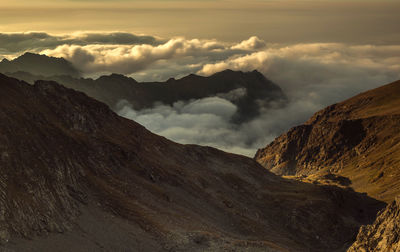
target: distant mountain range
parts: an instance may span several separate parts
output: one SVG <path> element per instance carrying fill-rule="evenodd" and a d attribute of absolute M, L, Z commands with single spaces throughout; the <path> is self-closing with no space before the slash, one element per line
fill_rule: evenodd
<path fill-rule="evenodd" d="M 172 78 L 164 82 L 149 82 L 139 83 L 133 79 L 122 75 L 116 74 L 101 77 L 95 80 L 88 78 L 77 78 L 79 75 L 77 70 L 73 70 L 71 63 L 61 58 L 55 58 L 27 53 L 12 61 L 5 61 L 4 66 L 0 62 L 0 71 L 11 77 L 21 79 L 33 84 L 37 80 L 53 80 L 67 87 L 84 92 L 90 96 L 114 108 L 119 101 L 126 100 L 131 103 L 134 109 L 152 108 L 156 102 L 171 105 L 178 101 L 188 101 L 207 97 L 218 96 L 231 101 L 239 108 L 233 119 L 238 124 L 258 116 L 261 108 L 269 106 L 270 102 L 281 102 L 283 107 L 287 99 L 280 87 L 267 79 L 259 71 L 245 72 L 227 70 L 208 77 L 204 77 L 192 74 L 177 80 Z"/>
<path fill-rule="evenodd" d="M 360 225 L 371 223 L 377 212 L 385 204 L 348 189 L 331 186 L 321 186 L 281 178 L 269 172 L 252 159 L 223 152 L 213 148 L 178 144 L 153 134 L 135 122 L 119 117 L 105 105 L 81 93 L 52 82 L 38 81 L 34 86 L 0 74 L 0 210 L 0 240 L 4 249 L 22 251 L 28 248 L 34 251 L 127 251 L 223 251 L 227 250 L 278 251 L 330 251 L 343 250 L 350 245 Z M 34 239 L 29 241 L 20 238 Z"/>
<path fill-rule="evenodd" d="M 34 75 L 47 76 L 62 75 L 66 75 L 74 77 L 79 77 L 80 73 L 70 62 L 62 58 L 58 58 L 42 55 L 31 53 L 26 53 L 11 61 L 4 59 L 0 62 L 0 73 L 28 72 Z"/>

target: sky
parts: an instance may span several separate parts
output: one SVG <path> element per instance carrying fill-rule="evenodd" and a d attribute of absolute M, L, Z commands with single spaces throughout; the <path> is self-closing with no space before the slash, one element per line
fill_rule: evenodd
<path fill-rule="evenodd" d="M 216 39 L 226 41 L 235 41 L 242 40 L 255 35 L 270 43 L 328 42 L 369 43 L 379 44 L 386 43 L 397 43 L 400 39 L 398 32 L 400 2 L 396 0 L 350 0 L 346 1 L 334 0 L 245 0 L 167 1 L 156 1 L 148 0 L 144 1 L 130 0 L 121 1 L 69 0 L 33 0 L 0 0 L 0 30 L 4 32 L 27 31 L 44 31 L 54 33 L 68 33 L 78 31 L 124 31 L 139 34 L 157 35 L 166 38 L 177 36 L 182 36 L 189 38 Z"/>
<path fill-rule="evenodd" d="M 178 102 L 172 106 L 157 104 L 146 110 L 136 111 L 123 99 L 116 105 L 118 114 L 139 122 L 154 132 L 179 142 L 214 146 L 224 150 L 250 156 L 289 128 L 302 123 L 318 110 L 372 88 L 400 79 L 400 0 L 380 0 L 345 1 L 337 0 L 268 0 L 150 1 L 127 0 L 123 1 L 66 0 L 38 1 L 16 0 L 10 1 L 0 0 L 0 58 L 12 59 L 27 51 L 65 58 L 88 77 L 97 77 L 103 74 L 121 73 L 142 81 L 166 80 L 172 77 L 179 78 L 192 73 L 207 76 L 226 69 L 249 71 L 256 69 L 282 88 L 289 98 L 288 106 L 272 106 L 268 109 L 261 107 L 262 113 L 258 118 L 239 126 L 231 123 L 231 117 L 237 108 L 227 97 L 208 97 L 204 99 Z"/>

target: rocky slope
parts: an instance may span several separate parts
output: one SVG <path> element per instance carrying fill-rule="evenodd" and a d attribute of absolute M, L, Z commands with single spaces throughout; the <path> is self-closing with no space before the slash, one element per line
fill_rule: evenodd
<path fill-rule="evenodd" d="M 257 71 L 249 72 L 244 72 L 227 70 L 208 77 L 199 76 L 192 74 L 177 80 L 172 78 L 164 82 L 151 82 L 139 83 L 133 79 L 122 75 L 114 74 L 107 76 L 103 76 L 95 80 L 88 78 L 77 78 L 67 72 L 61 75 L 59 71 L 54 71 L 54 75 L 42 74 L 38 74 L 34 67 L 30 68 L 29 65 L 46 67 L 48 64 L 33 60 L 26 67 L 22 68 L 16 66 L 15 70 L 2 68 L 0 62 L 0 72 L 5 73 L 9 76 L 17 78 L 32 83 L 37 80 L 53 80 L 63 85 L 83 92 L 96 99 L 105 103 L 113 109 L 120 100 L 126 100 L 130 102 L 133 108 L 137 110 L 153 107 L 156 102 L 171 105 L 178 101 L 189 101 L 193 99 L 199 99 L 207 97 L 216 96 L 229 100 L 239 108 L 234 118 L 235 122 L 240 123 L 256 117 L 259 113 L 261 107 L 269 107 L 271 102 L 281 102 L 283 105 L 286 101 L 286 96 L 280 88 Z M 23 59 L 26 56 L 22 56 L 16 60 L 6 63 L 12 66 Z M 55 59 L 44 55 L 36 55 L 38 59 L 47 58 L 49 62 Z M 63 59 L 57 59 L 60 61 L 68 62 Z M 50 64 L 49 69 L 55 64 Z"/>
<path fill-rule="evenodd" d="M 361 192 L 366 192 L 375 198 L 389 202 L 391 202 L 400 192 L 400 80 L 373 90 L 363 93 L 345 101 L 328 107 L 318 112 L 304 124 L 293 128 L 277 138 L 270 144 L 257 152 L 255 159 L 262 165 L 276 174 L 302 176 L 324 174 L 335 174 L 349 179 L 352 187 Z"/>
<path fill-rule="evenodd" d="M 382 203 L 348 189 L 343 189 L 333 186 L 320 186 L 281 178 L 267 171 L 253 160 L 242 156 L 226 153 L 212 148 L 177 144 L 153 134 L 134 122 L 117 116 L 107 106 L 88 97 L 84 94 L 63 87 L 53 82 L 37 82 L 34 86 L 0 74 L 0 234 L 1 248 L 10 251 L 42 251 L 48 250 L 67 251 L 127 251 L 131 250 L 150 251 L 215 251 L 238 250 L 265 251 L 344 251 L 353 241 L 360 225 L 372 223 L 377 211 L 383 207 Z"/>
<path fill-rule="evenodd" d="M 379 213 L 378 217 L 375 222 L 371 225 L 363 226 L 360 230 L 355 243 L 349 248 L 348 252 L 395 252 L 400 251 L 400 198 L 396 198 L 396 200 L 386 207 L 386 209 Z"/>

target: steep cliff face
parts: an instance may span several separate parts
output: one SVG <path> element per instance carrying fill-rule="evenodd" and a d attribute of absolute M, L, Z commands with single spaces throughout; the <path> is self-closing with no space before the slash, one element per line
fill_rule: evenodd
<path fill-rule="evenodd" d="M 265 167 L 275 173 L 282 175 L 308 175 L 327 172 L 338 174 L 350 178 L 352 182 L 352 187 L 359 191 L 366 192 L 379 199 L 391 202 L 400 191 L 400 132 L 400 80 L 393 83 L 361 94 L 343 102 L 330 106 L 318 112 L 303 125 L 293 128 L 279 137 L 266 147 L 257 152 L 255 159 Z"/>
<path fill-rule="evenodd" d="M 88 97 L 84 94 L 63 87 L 53 82 L 38 82 L 33 86 L 23 82 L 0 75 L 0 240 L 4 248 L 19 251 L 29 248 L 34 251 L 54 249 L 68 251 L 72 247 L 76 251 L 100 250 L 113 251 L 129 250 L 158 251 L 199 251 L 238 250 L 251 249 L 255 251 L 321 251 L 344 250 L 351 244 L 360 225 L 371 223 L 377 211 L 383 207 L 382 203 L 348 189 L 342 189 L 332 186 L 321 186 L 280 178 L 267 171 L 253 160 L 242 156 L 230 154 L 212 148 L 189 145 L 180 145 L 153 134 L 134 122 L 117 116 L 107 106 Z"/>
<path fill-rule="evenodd" d="M 371 225 L 361 227 L 355 243 L 349 248 L 348 252 L 395 252 L 400 251 L 400 199 L 398 196 L 395 201 L 388 205 L 385 209 L 380 212 L 375 222 Z"/>

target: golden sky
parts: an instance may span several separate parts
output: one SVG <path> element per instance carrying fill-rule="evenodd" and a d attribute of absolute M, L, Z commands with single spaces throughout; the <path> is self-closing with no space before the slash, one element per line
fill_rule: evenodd
<path fill-rule="evenodd" d="M 351 1 L 315 0 L 306 1 L 290 0 L 253 0 L 241 1 L 237 0 L 201 1 L 139 1 L 135 0 L 109 1 L 105 0 L 101 1 L 88 0 L 84 1 L 62 0 L 42 1 L 14 0 L 0 0 L 0 32 L 12 32 L 43 31 L 53 33 L 68 33 L 78 31 L 122 31 L 168 38 L 175 36 L 184 36 L 188 38 L 218 39 L 228 41 L 236 41 L 248 38 L 255 35 L 271 43 L 326 42 L 366 43 L 387 44 L 397 43 L 400 39 L 398 28 L 400 21 L 400 1 L 380 0 Z"/>

